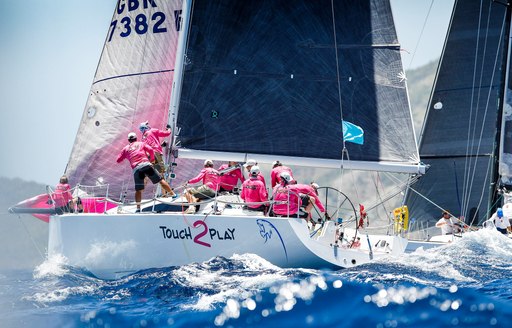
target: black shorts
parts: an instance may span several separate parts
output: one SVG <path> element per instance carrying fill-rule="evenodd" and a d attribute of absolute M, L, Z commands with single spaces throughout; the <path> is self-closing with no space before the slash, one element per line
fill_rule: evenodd
<path fill-rule="evenodd" d="M 269 216 L 272 217 L 293 217 L 304 218 L 308 218 L 309 214 L 308 213 L 301 210 L 298 211 L 298 213 L 287 215 L 282 215 L 274 213 L 272 209 L 269 213 Z"/>
<path fill-rule="evenodd" d="M 300 194 L 301 202 L 301 206 L 303 207 L 307 207 L 310 203 L 310 199 L 309 195 L 304 194 Z"/>
<path fill-rule="evenodd" d="M 162 180 L 162 178 L 154 168 L 152 165 L 146 165 L 134 170 L 134 174 L 135 190 L 139 191 L 144 189 L 144 180 L 146 176 L 151 180 L 154 185 Z"/>
<path fill-rule="evenodd" d="M 509 234 L 508 233 L 506 227 L 505 229 L 496 227 L 497 230 L 501 233 L 505 235 Z"/>
<path fill-rule="evenodd" d="M 255 208 L 254 208 L 247 206 L 244 208 L 250 211 L 266 212 L 267 208 L 265 205 L 261 205 L 259 206 Z"/>
<path fill-rule="evenodd" d="M 69 203 L 68 204 L 61 207 L 59 207 L 55 208 L 55 210 L 56 214 L 60 215 L 66 213 L 70 213 L 71 211 L 71 207 Z"/>

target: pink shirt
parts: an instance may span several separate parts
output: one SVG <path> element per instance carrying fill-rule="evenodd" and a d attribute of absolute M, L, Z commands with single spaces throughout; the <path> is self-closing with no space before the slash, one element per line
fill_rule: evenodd
<path fill-rule="evenodd" d="M 280 184 L 273 189 L 273 200 L 277 202 L 284 201 L 289 203 L 287 204 L 281 204 L 273 203 L 273 209 L 274 213 L 280 215 L 293 215 L 297 214 L 301 202 L 299 197 L 297 193 L 289 189 L 289 186 L 284 186 Z"/>
<path fill-rule="evenodd" d="M 209 187 L 214 191 L 218 191 L 219 187 L 219 183 L 220 177 L 218 171 L 210 167 L 206 167 L 201 170 L 198 176 L 189 180 L 188 182 L 189 184 L 193 184 L 198 182 L 202 180 L 203 185 L 205 185 Z"/>
<path fill-rule="evenodd" d="M 252 177 L 249 179 L 244 181 L 242 185 L 242 190 L 240 196 L 244 201 L 248 203 L 257 202 L 264 202 L 268 201 L 268 195 L 264 184 L 256 177 Z M 259 204 L 255 205 L 248 205 L 248 207 L 253 208 L 257 208 L 264 204 Z"/>
<path fill-rule="evenodd" d="M 220 185 L 224 190 L 231 191 L 237 184 L 239 179 L 242 183 L 243 181 L 244 183 L 245 179 L 240 168 L 237 168 L 232 171 L 231 171 L 220 176 Z M 228 164 L 224 164 L 219 167 L 218 171 L 221 171 L 228 168 L 229 166 Z"/>
<path fill-rule="evenodd" d="M 305 194 L 306 195 L 311 196 L 315 199 L 315 203 L 319 210 L 324 213 L 325 209 L 314 189 L 312 186 L 305 184 L 296 184 L 294 185 L 289 185 L 289 189 L 301 194 Z"/>
<path fill-rule="evenodd" d="M 284 171 L 288 172 L 293 178 L 293 174 L 291 168 L 282 165 L 274 168 L 271 172 L 271 185 L 273 189 L 281 180 L 280 175 L 283 171 Z"/>
<path fill-rule="evenodd" d="M 64 184 L 58 183 L 60 184 L 57 184 L 54 192 L 52 196 L 53 199 L 55 203 L 55 207 L 61 207 L 67 205 L 72 199 L 72 195 L 70 191 L 71 189 L 69 184 Z"/>
<path fill-rule="evenodd" d="M 142 136 L 142 141 L 144 142 L 153 148 L 156 153 L 162 154 L 163 152 L 162 147 L 160 141 L 160 137 L 166 137 L 170 135 L 171 134 L 171 130 L 170 129 L 163 131 L 165 130 L 160 130 L 155 128 L 151 128 L 143 133 Z"/>
<path fill-rule="evenodd" d="M 264 177 L 262 173 L 260 171 L 257 176 L 258 180 L 260 180 L 264 185 L 266 189 L 266 182 Z"/>
<path fill-rule="evenodd" d="M 129 161 L 132 168 L 133 169 L 138 165 L 142 163 L 149 162 L 147 155 L 148 153 L 152 162 L 154 159 L 154 150 L 149 146 L 145 143 L 136 141 L 125 146 L 122 150 L 117 159 L 117 163 L 119 163 L 126 159 Z"/>

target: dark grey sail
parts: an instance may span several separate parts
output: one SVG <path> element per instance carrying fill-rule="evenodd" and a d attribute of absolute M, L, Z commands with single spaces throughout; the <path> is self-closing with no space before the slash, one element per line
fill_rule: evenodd
<path fill-rule="evenodd" d="M 179 137 L 181 149 L 234 154 L 267 156 L 270 160 L 287 156 L 306 159 L 341 160 L 344 146 L 342 120 L 352 123 L 364 129 L 364 144 L 345 143 L 350 161 L 417 165 L 419 161 L 406 90 L 398 42 L 388 1 L 274 0 L 195 0 L 192 4 L 192 12 L 186 52 L 186 60 L 177 125 L 181 129 Z"/>
<path fill-rule="evenodd" d="M 455 5 L 445 45 L 426 116 L 420 143 L 420 156 L 424 162 L 430 166 L 426 173 L 412 188 L 408 193 L 406 201 L 410 211 L 410 217 L 423 222 L 435 223 L 441 214 L 441 208 L 449 211 L 456 216 L 464 216 L 468 223 L 478 224 L 487 218 L 496 201 L 495 195 L 497 178 L 497 156 L 501 117 L 501 109 L 504 86 L 510 18 L 507 12 L 507 7 L 491 0 L 476 1 L 472 0 L 457 0 Z"/>

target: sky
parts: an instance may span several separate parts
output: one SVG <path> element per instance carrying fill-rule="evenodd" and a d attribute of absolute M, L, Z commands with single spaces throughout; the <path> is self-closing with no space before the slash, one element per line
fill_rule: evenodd
<path fill-rule="evenodd" d="M 0 0 L 0 139 L 1 145 L 0 176 L 54 185 L 64 172 L 92 82 L 117 0 L 56 1 L 48 0 Z M 399 42 L 402 46 L 403 63 L 406 69 L 413 69 L 438 58 L 442 49 L 454 0 L 391 0 Z"/>

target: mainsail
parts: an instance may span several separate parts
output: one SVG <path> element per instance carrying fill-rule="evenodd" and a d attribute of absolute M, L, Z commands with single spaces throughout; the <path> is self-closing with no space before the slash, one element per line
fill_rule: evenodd
<path fill-rule="evenodd" d="M 290 164 L 341 168 L 357 162 L 356 169 L 408 172 L 417 172 L 419 160 L 398 43 L 389 1 L 273 0 L 216 1 L 196 0 L 191 4 L 192 12 L 185 57 L 185 66 L 176 125 L 180 128 L 180 157 L 197 158 L 206 156 L 215 159 L 243 161 L 249 157 L 268 163 L 278 158 Z M 364 143 L 344 143 L 342 121 L 348 121 L 364 130 Z"/>
<path fill-rule="evenodd" d="M 66 171 L 72 184 L 90 185 L 109 184 L 111 197 L 118 198 L 123 190 L 134 188 L 130 167 L 125 163 L 116 165 L 116 157 L 127 141 L 127 134 L 132 131 L 139 134 L 138 125 L 147 119 L 153 127 L 164 128 L 167 122 L 171 88 L 173 79 L 176 50 L 181 16 L 182 0 L 118 1 L 86 105 Z"/>
<path fill-rule="evenodd" d="M 473 1 L 458 0 L 455 4 L 450 26 L 424 125 L 420 143 L 420 158 L 431 167 L 408 194 L 406 202 L 410 210 L 410 217 L 421 221 L 434 223 L 440 217 L 441 209 L 446 209 L 456 216 L 464 216 L 467 223 L 477 224 L 489 216 L 491 209 L 497 205 L 495 195 L 498 179 L 497 165 L 501 126 L 501 112 L 503 104 L 501 100 L 503 96 L 508 42 L 510 26 L 510 16 L 505 5 L 491 0 Z M 507 152 L 511 153 L 510 144 Z"/>

